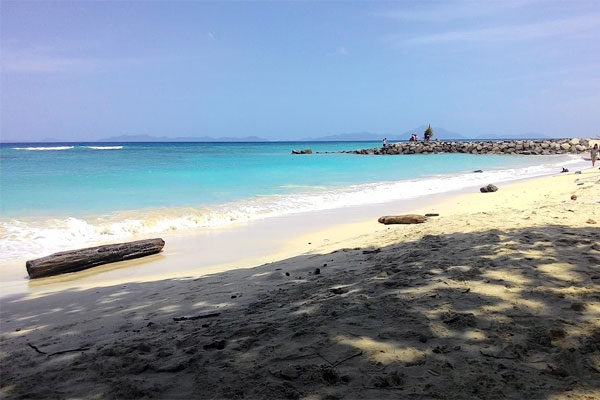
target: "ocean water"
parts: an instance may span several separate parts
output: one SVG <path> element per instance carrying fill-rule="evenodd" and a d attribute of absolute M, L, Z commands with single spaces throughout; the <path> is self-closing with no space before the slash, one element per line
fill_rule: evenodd
<path fill-rule="evenodd" d="M 266 143 L 80 143 L 1 144 L 0 149 L 0 260 L 37 256 L 60 250 L 147 234 L 221 227 L 275 216 L 415 198 L 490 183 L 496 183 L 555 173 L 563 166 L 578 168 L 585 166 L 580 156 L 519 156 L 450 154 L 391 156 L 371 156 L 335 153 L 304 155 L 291 155 L 291 150 L 310 147 L 315 152 L 335 152 L 380 146 L 380 142 L 276 142 Z M 472 173 L 481 168 L 485 173 Z"/>

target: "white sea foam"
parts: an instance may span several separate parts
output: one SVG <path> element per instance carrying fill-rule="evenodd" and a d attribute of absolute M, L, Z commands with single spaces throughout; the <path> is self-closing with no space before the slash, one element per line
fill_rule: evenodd
<path fill-rule="evenodd" d="M 283 195 L 264 195 L 227 203 L 195 208 L 173 208 L 119 212 L 92 218 L 64 218 L 39 220 L 0 220 L 0 260 L 8 260 L 23 257 L 35 257 L 70 248 L 83 247 L 103 242 L 118 241 L 138 235 L 160 234 L 165 232 L 220 227 L 271 217 L 354 206 L 412 199 L 472 187 L 482 186 L 491 182 L 498 184 L 504 182 L 556 173 L 558 168 L 567 167 L 571 169 L 583 168 L 588 165 L 579 157 L 564 157 L 545 164 L 521 168 L 486 171 L 482 173 L 467 173 L 439 175 L 420 179 L 378 182 L 331 189 L 314 189 Z"/>
<path fill-rule="evenodd" d="M 123 146 L 84 146 L 87 147 L 88 149 L 97 150 L 118 150 L 123 148 Z"/>
<path fill-rule="evenodd" d="M 51 147 L 16 147 L 11 149 L 17 150 L 36 151 L 50 151 L 67 150 L 72 149 L 75 147 L 73 146 L 53 146 Z"/>

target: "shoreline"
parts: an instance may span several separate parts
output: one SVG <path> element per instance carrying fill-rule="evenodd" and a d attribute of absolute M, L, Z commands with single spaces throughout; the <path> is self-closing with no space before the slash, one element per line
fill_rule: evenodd
<path fill-rule="evenodd" d="M 2 299 L 0 315 L 2 329 L 0 363 L 3 373 L 0 394 L 13 398 L 83 397 L 218 398 L 396 398 L 400 395 L 424 400 L 443 393 L 450 398 L 500 399 L 505 398 L 588 399 L 600 396 L 600 347 L 600 276 L 596 267 L 600 262 L 599 227 L 588 220 L 600 221 L 600 171 L 596 168 L 500 186 L 498 193 L 468 193 L 422 207 L 422 213 L 433 208 L 441 215 L 422 224 L 384 226 L 372 221 L 337 227 L 310 234 L 312 248 L 308 248 L 308 237 L 300 237 L 284 249 L 310 250 L 273 263 L 203 275 L 64 290 Z"/>
<path fill-rule="evenodd" d="M 292 214 L 239 223 L 234 225 L 206 230 L 193 229 L 169 233 L 132 236 L 126 240 L 146 239 L 159 236 L 166 240 L 165 249 L 159 254 L 134 260 L 104 265 L 78 272 L 40 279 L 29 280 L 24 267 L 26 259 L 19 259 L 0 263 L 0 280 L 4 286 L 0 298 L 21 293 L 40 294 L 45 292 L 78 288 L 88 288 L 139 281 L 150 281 L 168 278 L 205 275 L 237 268 L 250 268 L 254 266 L 324 249 L 332 249 L 334 244 L 353 237 L 381 232 L 385 227 L 377 222 L 377 218 L 385 214 L 433 212 L 435 207 L 446 203 L 456 197 L 470 193 L 479 196 L 478 185 L 409 199 Z M 499 183 L 502 187 L 543 178 L 549 176 L 536 176 L 517 179 Z M 418 201 L 421 207 L 415 208 L 414 201 Z M 114 242 L 99 242 L 91 245 L 97 245 Z M 176 271 L 172 270 L 171 265 L 177 265 Z M 422 208 L 426 204 L 434 208 Z"/>
<path fill-rule="evenodd" d="M 68 211 L 6 215 L 0 219 L 0 230 L 5 235 L 0 239 L 1 259 L 0 264 L 26 255 L 29 259 L 41 257 L 56 252 L 130 240 L 134 237 L 150 237 L 172 231 L 191 234 L 205 230 L 210 231 L 245 225 L 262 219 L 295 214 L 301 212 L 310 213 L 323 210 L 360 206 L 376 201 L 382 203 L 427 196 L 436 192 L 448 192 L 458 188 L 518 179 L 524 176 L 536 176 L 553 173 L 565 166 L 570 169 L 577 169 L 586 164 L 579 156 L 570 155 L 554 156 L 510 156 L 492 155 L 480 159 L 471 155 L 442 155 L 433 157 L 418 155 L 404 158 L 405 162 L 387 162 L 380 165 L 386 172 L 371 170 L 363 177 L 368 183 L 342 184 L 327 186 L 302 186 L 287 188 L 280 194 L 275 193 L 245 197 L 237 200 L 190 206 L 124 208 L 105 211 L 78 212 L 76 204 Z M 416 164 L 429 163 L 429 159 L 434 165 L 423 170 L 424 177 L 415 177 L 411 171 Z M 374 159 L 374 164 L 360 156 L 344 156 L 345 161 L 362 159 L 361 163 L 378 165 L 383 158 Z M 454 168 L 444 172 L 444 163 L 457 164 Z M 473 174 L 472 170 L 482 169 L 486 170 L 480 174 Z M 299 160 L 295 164 L 304 165 L 305 161 Z M 141 190 L 138 196 L 144 197 Z"/>

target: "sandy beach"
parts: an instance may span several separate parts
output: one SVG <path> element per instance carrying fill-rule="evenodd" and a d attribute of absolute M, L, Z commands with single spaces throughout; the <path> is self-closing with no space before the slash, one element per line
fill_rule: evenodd
<path fill-rule="evenodd" d="M 413 212 L 441 214 L 420 225 L 381 225 L 373 218 L 363 222 L 336 225 L 290 239 L 280 250 L 262 260 L 280 260 L 250 268 L 234 269 L 229 264 L 202 276 L 188 272 L 144 281 L 87 283 L 84 287 L 46 292 L 41 290 L 4 297 L 1 306 L 0 398 L 97 398 L 368 399 L 402 398 L 419 399 L 600 399 L 600 169 L 589 169 L 500 186 L 498 193 L 466 193 L 426 205 Z M 381 209 L 380 215 L 393 214 L 395 210 Z M 173 262 L 164 254 L 161 263 Z"/>

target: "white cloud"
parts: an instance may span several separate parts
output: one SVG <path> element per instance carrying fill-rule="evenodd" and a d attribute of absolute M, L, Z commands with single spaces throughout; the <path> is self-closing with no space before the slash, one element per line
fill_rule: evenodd
<path fill-rule="evenodd" d="M 487 1 L 456 0 L 452 1 L 435 2 L 427 1 L 403 2 L 403 8 L 376 12 L 374 14 L 375 16 L 398 20 L 409 21 L 424 21 L 433 22 L 446 21 L 458 19 L 465 19 L 494 14 L 508 10 L 508 11 L 541 2 L 543 0 L 521 0 Z"/>
<path fill-rule="evenodd" d="M 4 51 L 1 60 L 1 67 L 3 72 L 43 73 L 48 72 L 64 72 L 89 68 L 90 62 L 81 58 L 65 57 L 24 52 L 12 53 L 7 54 Z"/>
<path fill-rule="evenodd" d="M 108 68 L 115 68 L 126 67 L 139 64 L 143 60 L 132 58 L 117 58 L 109 59 L 87 58 L 66 55 L 50 47 L 37 47 L 19 50 L 3 49 L 0 61 L 0 67 L 3 73 L 63 73 L 67 72 L 72 73 L 86 73 Z"/>
<path fill-rule="evenodd" d="M 556 36 L 564 37 L 577 34 L 584 34 L 586 31 L 593 30 L 600 27 L 600 14 L 589 14 L 584 16 L 566 18 L 543 22 L 515 25 L 509 25 L 496 27 L 468 29 L 429 34 L 407 38 L 401 38 L 399 41 L 405 44 L 429 44 L 449 42 L 479 42 L 502 41 L 528 40 Z"/>

